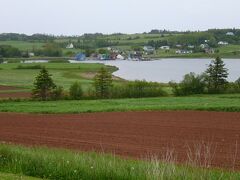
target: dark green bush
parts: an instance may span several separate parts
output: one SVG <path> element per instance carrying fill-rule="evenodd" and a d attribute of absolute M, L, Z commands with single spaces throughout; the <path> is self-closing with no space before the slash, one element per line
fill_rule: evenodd
<path fill-rule="evenodd" d="M 158 83 L 142 81 L 133 81 L 135 82 L 130 82 L 123 85 L 116 85 L 112 87 L 111 92 L 111 97 L 114 98 L 136 98 L 151 97 L 155 97 L 166 96 L 167 94 L 162 88 L 162 86 Z"/>
<path fill-rule="evenodd" d="M 64 94 L 63 87 L 59 86 L 57 86 L 52 90 L 51 95 L 51 100 L 60 100 L 64 98 Z"/>
<path fill-rule="evenodd" d="M 41 65 L 38 64 L 34 65 L 18 65 L 16 69 L 40 69 L 45 68 Z"/>
<path fill-rule="evenodd" d="M 83 96 L 83 91 L 81 86 L 79 82 L 74 82 L 76 83 L 72 84 L 69 90 L 70 98 L 76 100 L 78 100 L 82 98 Z"/>
<path fill-rule="evenodd" d="M 196 75 L 196 74 L 191 72 L 191 73 L 185 75 L 183 81 L 182 80 L 179 84 L 172 82 L 170 82 L 170 86 L 172 87 L 174 95 L 179 96 L 189 95 L 196 94 L 203 94 L 205 91 L 206 86 L 205 81 L 204 75 Z"/>

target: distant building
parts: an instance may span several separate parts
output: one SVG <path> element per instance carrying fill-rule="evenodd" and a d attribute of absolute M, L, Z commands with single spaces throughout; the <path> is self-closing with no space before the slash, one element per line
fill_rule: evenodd
<path fill-rule="evenodd" d="M 112 57 L 108 54 L 99 54 L 98 57 L 99 60 L 110 60 Z"/>
<path fill-rule="evenodd" d="M 66 48 L 67 49 L 74 49 L 74 45 L 71 43 L 67 45 Z"/>
<path fill-rule="evenodd" d="M 189 50 L 190 49 L 194 49 L 196 47 L 193 45 L 188 45 Z"/>
<path fill-rule="evenodd" d="M 34 57 L 36 55 L 32 52 L 29 52 L 28 55 L 30 57 Z"/>
<path fill-rule="evenodd" d="M 84 53 L 80 53 L 75 56 L 75 60 L 80 61 L 84 61 L 86 59 L 86 55 Z"/>
<path fill-rule="evenodd" d="M 170 46 L 161 46 L 160 49 L 165 50 L 170 50 Z"/>
<path fill-rule="evenodd" d="M 215 52 L 216 51 L 212 48 L 208 48 L 204 49 L 205 53 L 210 54 L 214 54 Z"/>
<path fill-rule="evenodd" d="M 108 52 L 109 51 L 112 51 L 112 48 L 111 47 L 107 47 Z"/>
<path fill-rule="evenodd" d="M 226 35 L 229 36 L 233 36 L 236 35 L 232 32 L 227 32 Z"/>
<path fill-rule="evenodd" d="M 145 46 L 143 47 L 144 51 L 149 52 L 154 52 L 155 50 L 155 48 L 151 46 Z"/>
<path fill-rule="evenodd" d="M 201 43 L 200 48 L 204 49 L 209 48 L 209 45 L 207 44 L 202 44 Z"/>
<path fill-rule="evenodd" d="M 176 47 L 181 48 L 183 46 L 181 44 L 177 44 Z"/>
<path fill-rule="evenodd" d="M 218 42 L 218 45 L 228 45 L 229 43 L 225 41 L 222 41 Z"/>
<path fill-rule="evenodd" d="M 192 50 L 188 51 L 190 50 L 178 50 L 177 49 L 176 54 L 192 54 L 194 52 Z"/>
<path fill-rule="evenodd" d="M 125 56 L 123 56 L 119 54 L 118 56 L 117 54 L 117 59 L 122 60 L 126 59 L 123 57 Z"/>

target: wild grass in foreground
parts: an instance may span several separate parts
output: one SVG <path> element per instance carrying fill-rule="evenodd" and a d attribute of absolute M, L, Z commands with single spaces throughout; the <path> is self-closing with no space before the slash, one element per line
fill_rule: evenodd
<path fill-rule="evenodd" d="M 122 99 L 100 100 L 84 100 L 72 101 L 68 100 L 62 101 L 47 101 L 43 102 L 35 101 L 0 101 L 0 112 L 15 112 L 38 113 L 74 113 L 97 112 L 127 111 L 139 111 L 162 110 L 194 110 L 215 111 L 219 111 L 240 112 L 240 94 L 233 94 L 231 95 L 210 95 L 200 96 L 178 97 L 167 97 L 153 98 L 131 99 Z"/>
<path fill-rule="evenodd" d="M 0 171 L 0 179 L 3 180 L 39 180 L 39 178 L 35 178 L 21 175 L 10 174 L 6 173 L 1 173 Z"/>
<path fill-rule="evenodd" d="M 189 179 L 193 180 L 206 179 L 240 179 L 240 173 L 236 173 L 217 170 L 213 170 L 200 168 L 195 168 L 188 166 L 179 166 L 175 165 L 170 152 L 164 160 L 165 162 L 161 163 L 157 158 L 153 157 L 149 158 L 148 161 L 126 160 L 112 155 L 108 155 L 93 153 L 79 153 L 63 150 L 56 150 L 44 148 L 25 148 L 25 147 L 2 144 L 0 146 L 0 172 L 20 174 L 34 177 L 61 180 L 88 179 L 116 179 L 114 180 L 123 179 L 134 179 L 138 180 L 147 179 L 159 180 L 164 179 Z"/>

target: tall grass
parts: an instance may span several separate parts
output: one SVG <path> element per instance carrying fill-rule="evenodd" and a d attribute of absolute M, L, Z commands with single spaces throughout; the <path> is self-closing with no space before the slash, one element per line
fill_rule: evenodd
<path fill-rule="evenodd" d="M 75 179 L 120 179 L 134 179 L 138 180 L 147 179 L 159 180 L 164 179 L 183 179 L 181 180 L 194 179 L 198 180 L 205 179 L 240 179 L 240 174 L 236 173 L 217 170 L 212 170 L 205 168 L 198 168 L 190 166 L 184 166 L 176 165 L 173 151 L 168 151 L 162 160 L 160 162 L 158 157 L 151 156 L 145 161 L 124 159 L 111 155 L 91 153 L 79 153 L 63 150 L 56 150 L 44 148 L 27 148 L 19 146 L 6 145 L 0 144 L 0 171 L 2 172 L 20 174 L 35 177 L 60 180 Z"/>

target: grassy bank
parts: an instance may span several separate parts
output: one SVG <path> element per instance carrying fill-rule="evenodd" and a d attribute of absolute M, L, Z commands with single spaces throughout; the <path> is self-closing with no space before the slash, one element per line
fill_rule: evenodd
<path fill-rule="evenodd" d="M 101 100 L 91 100 L 69 101 L 49 101 L 45 102 L 31 101 L 0 101 L 0 112 L 15 112 L 38 113 L 73 113 L 96 112 L 100 112 L 123 111 L 132 111 L 165 110 L 198 110 L 215 111 L 219 111 L 240 112 L 240 94 L 234 94 L 232 95 L 207 95 L 203 96 L 181 97 L 169 97 L 153 98 L 131 99 L 123 99 Z"/>
<path fill-rule="evenodd" d="M 146 161 L 128 160 L 117 157 L 113 155 L 108 155 L 93 153 L 75 153 L 64 150 L 56 150 L 44 148 L 26 148 L 18 146 L 4 145 L 0 145 L 0 171 L 3 172 L 17 174 L 21 174 L 34 177 L 52 179 L 60 180 L 75 179 L 113 179 L 117 180 L 128 179 L 154 179 L 158 180 L 165 179 L 240 179 L 240 173 L 232 173 L 225 171 L 205 169 L 196 168 L 189 166 L 179 166 L 175 165 L 171 158 L 167 159 L 163 162 L 158 161 L 157 158 L 151 157 Z"/>
<path fill-rule="evenodd" d="M 92 85 L 93 81 L 92 80 L 94 76 L 100 68 L 104 66 L 103 64 L 74 64 L 58 63 L 30 64 L 26 64 L 14 63 L 12 64 L 0 64 L 0 84 L 5 85 L 21 87 L 26 88 L 30 90 L 33 86 L 33 82 L 37 74 L 39 73 L 40 69 L 35 67 L 39 67 L 43 66 L 48 69 L 53 78 L 54 82 L 58 85 L 68 89 L 75 81 L 79 81 L 83 87 L 83 88 L 87 89 L 88 87 Z M 117 68 L 108 66 L 109 71 L 113 72 Z"/>

